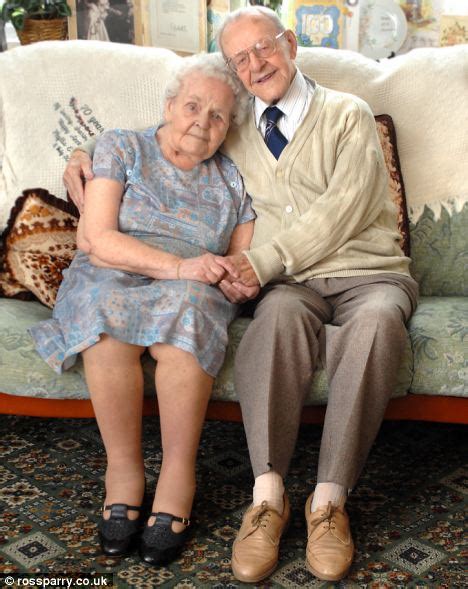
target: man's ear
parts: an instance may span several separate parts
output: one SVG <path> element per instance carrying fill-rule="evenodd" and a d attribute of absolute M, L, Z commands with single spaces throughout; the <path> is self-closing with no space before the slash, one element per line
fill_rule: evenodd
<path fill-rule="evenodd" d="M 293 61 L 296 57 L 297 53 L 297 48 L 298 46 L 296 36 L 292 30 L 288 29 L 285 34 L 286 39 L 288 43 L 289 49 L 289 56 Z"/>

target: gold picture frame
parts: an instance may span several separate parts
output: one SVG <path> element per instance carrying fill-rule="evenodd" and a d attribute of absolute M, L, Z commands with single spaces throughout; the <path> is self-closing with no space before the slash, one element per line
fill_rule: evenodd
<path fill-rule="evenodd" d="M 207 0 L 178 0 L 174 3 L 169 2 L 150 0 L 141 0 L 141 19 L 143 31 L 143 44 L 169 49 L 181 55 L 191 54 L 206 50 L 207 44 Z"/>
<path fill-rule="evenodd" d="M 72 13 L 68 20 L 69 39 L 81 39 L 107 41 L 140 45 L 144 45 L 142 14 L 142 0 L 68 0 Z"/>

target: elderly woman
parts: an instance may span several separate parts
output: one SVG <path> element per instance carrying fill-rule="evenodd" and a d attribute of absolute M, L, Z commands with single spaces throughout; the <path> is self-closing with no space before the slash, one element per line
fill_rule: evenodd
<path fill-rule="evenodd" d="M 141 559 L 152 564 L 164 564 L 176 557 L 187 538 L 195 486 L 195 460 L 206 409 L 215 376 L 222 364 L 227 342 L 227 327 L 237 311 L 216 286 L 225 273 L 221 256 L 248 249 L 252 233 L 254 215 L 240 177 L 232 162 L 217 152 L 232 122 L 239 122 L 249 100 L 239 82 L 231 76 L 217 54 L 186 58 L 167 89 L 163 123 L 140 132 L 117 130 L 105 132 L 97 142 L 93 164 L 94 179 L 86 184 L 85 204 L 78 231 L 78 251 L 59 290 L 53 318 L 34 327 L 31 331 L 40 355 L 58 372 L 71 366 L 77 353 L 82 353 L 88 387 L 107 455 L 106 494 L 100 529 L 101 546 L 106 555 L 126 555 L 139 534 L 145 478 L 141 446 L 143 379 L 140 357 L 146 349 L 156 361 L 155 381 L 160 415 L 163 458 L 150 518 L 144 529 L 140 544 Z"/>

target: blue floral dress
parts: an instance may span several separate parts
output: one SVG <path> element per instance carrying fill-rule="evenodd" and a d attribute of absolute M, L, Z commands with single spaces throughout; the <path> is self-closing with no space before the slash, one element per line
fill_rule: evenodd
<path fill-rule="evenodd" d="M 160 280 L 129 272 L 93 266 L 84 252 L 78 251 L 64 277 L 58 293 L 53 318 L 33 326 L 30 331 L 40 355 L 58 373 L 72 365 L 78 353 L 98 342 L 103 333 L 121 341 L 141 346 L 149 346 L 157 342 L 173 345 L 193 354 L 206 372 L 215 377 L 222 364 L 227 343 L 227 329 L 236 312 L 236 306 L 228 302 L 218 288 L 197 281 L 181 280 Z M 119 230 L 158 248 L 185 258 L 195 257 L 207 252 L 222 255 L 226 253 L 232 232 L 237 225 L 256 218 L 248 196 L 245 192 L 242 180 L 235 166 L 227 157 L 217 154 L 189 171 L 180 170 L 165 159 L 155 138 L 157 126 L 139 132 L 119 130 L 106 131 L 97 141 L 93 164 L 94 176 L 114 179 L 125 185 L 119 216 Z"/>

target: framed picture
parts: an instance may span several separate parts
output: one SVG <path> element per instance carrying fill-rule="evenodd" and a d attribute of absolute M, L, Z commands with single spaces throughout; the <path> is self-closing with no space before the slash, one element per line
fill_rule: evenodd
<path fill-rule="evenodd" d="M 143 0 L 142 11 L 143 15 L 142 19 L 144 23 L 144 44 L 153 46 L 166 48 L 182 54 L 196 53 L 207 49 L 207 0 Z"/>
<path fill-rule="evenodd" d="M 468 44 L 468 15 L 461 16 L 453 15 L 442 15 L 440 21 L 440 46 L 447 46 L 459 44 Z"/>
<path fill-rule="evenodd" d="M 343 34 L 345 26 L 345 0 L 290 0 L 287 4 L 287 13 L 286 18 L 289 27 L 295 32 L 299 45 L 307 47 L 318 47 L 343 48 Z"/>
<path fill-rule="evenodd" d="M 143 44 L 141 11 L 141 0 L 68 0 L 73 15 L 69 18 L 69 39 L 82 39 L 106 41 L 134 44 Z"/>

